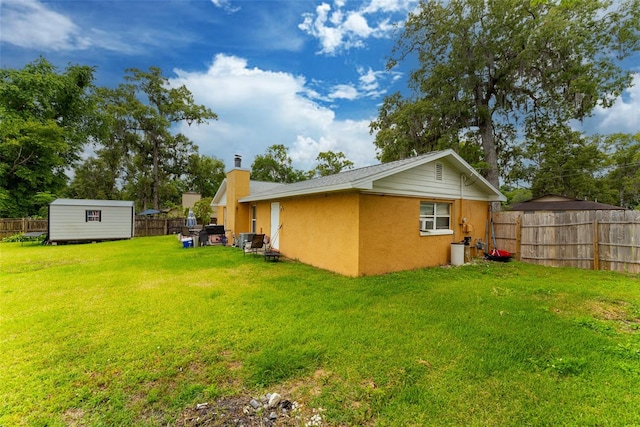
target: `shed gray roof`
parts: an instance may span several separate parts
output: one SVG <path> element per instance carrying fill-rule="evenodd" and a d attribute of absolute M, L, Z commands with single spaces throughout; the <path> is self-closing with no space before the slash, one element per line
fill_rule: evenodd
<path fill-rule="evenodd" d="M 71 199 L 59 198 L 50 203 L 50 205 L 69 206 L 80 206 L 103 207 L 134 207 L 134 201 L 110 200 L 79 199 Z"/>
<path fill-rule="evenodd" d="M 341 172 L 333 175 L 283 185 L 279 187 L 245 197 L 240 199 L 240 202 L 246 202 L 301 195 L 354 189 L 363 190 L 371 189 L 374 181 L 432 161 L 446 157 L 458 168 L 474 176 L 491 192 L 504 201 L 504 197 L 500 192 L 481 176 L 456 153 L 450 149 L 437 151 L 418 156 Z"/>

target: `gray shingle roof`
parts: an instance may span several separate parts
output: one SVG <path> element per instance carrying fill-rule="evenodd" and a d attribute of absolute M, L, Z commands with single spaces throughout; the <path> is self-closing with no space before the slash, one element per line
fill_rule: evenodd
<path fill-rule="evenodd" d="M 453 150 L 436 151 L 418 156 L 341 172 L 336 174 L 284 185 L 258 193 L 252 193 L 248 196 L 240 199 L 241 203 L 280 197 L 354 189 L 368 189 L 373 181 L 446 156 L 451 156 L 467 169 L 472 170 Z M 491 185 L 484 181 L 489 187 Z"/>
<path fill-rule="evenodd" d="M 264 192 L 273 190 L 278 187 L 285 185 L 286 184 L 280 183 L 268 182 L 262 181 L 258 181 L 250 180 L 250 194 L 256 194 Z"/>

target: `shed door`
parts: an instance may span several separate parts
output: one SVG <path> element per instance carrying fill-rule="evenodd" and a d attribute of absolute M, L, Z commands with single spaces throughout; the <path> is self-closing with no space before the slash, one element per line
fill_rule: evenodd
<path fill-rule="evenodd" d="M 271 241 L 271 246 L 275 249 L 279 249 L 279 233 L 280 223 L 279 219 L 280 207 L 280 202 L 271 203 L 271 237 L 270 235 Z"/>

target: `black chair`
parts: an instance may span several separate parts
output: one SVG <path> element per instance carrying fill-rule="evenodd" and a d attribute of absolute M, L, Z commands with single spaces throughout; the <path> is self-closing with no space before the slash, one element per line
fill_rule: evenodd
<path fill-rule="evenodd" d="M 252 253 L 257 254 L 258 250 L 263 249 L 264 245 L 265 235 L 263 234 L 255 234 L 252 239 L 250 243 L 248 241 L 246 244 L 244 250 L 244 254 L 251 252 Z"/>

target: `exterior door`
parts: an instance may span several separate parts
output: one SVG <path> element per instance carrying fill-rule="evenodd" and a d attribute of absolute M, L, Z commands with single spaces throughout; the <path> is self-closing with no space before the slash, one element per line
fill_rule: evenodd
<path fill-rule="evenodd" d="M 270 238 L 271 246 L 275 249 L 279 249 L 279 234 L 280 222 L 279 218 L 280 208 L 280 202 L 275 202 L 271 204 L 271 234 Z"/>

